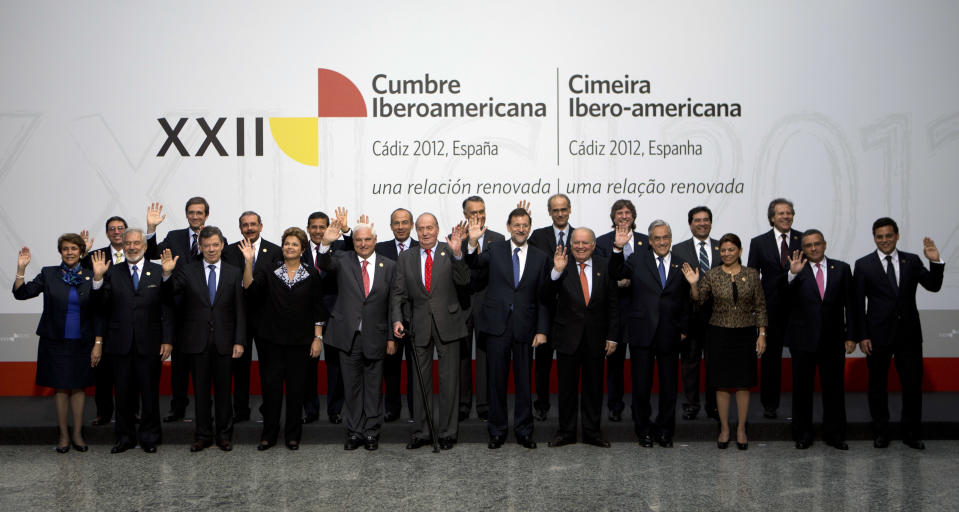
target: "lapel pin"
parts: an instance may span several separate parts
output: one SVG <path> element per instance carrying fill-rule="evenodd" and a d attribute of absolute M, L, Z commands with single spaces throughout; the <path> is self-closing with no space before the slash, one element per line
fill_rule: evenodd
<path fill-rule="evenodd" d="M 87 276 L 86 275 L 85 280 L 90 280 L 90 278 L 91 277 Z"/>
<path fill-rule="evenodd" d="M 382 268 L 384 265 L 381 261 L 378 266 Z"/>
<path fill-rule="evenodd" d="M 746 280 L 746 278 L 745 277 L 741 277 L 741 279 L 744 283 Z"/>
<path fill-rule="evenodd" d="M 445 256 L 445 252 L 441 252 L 440 255 L 441 256 Z"/>
<path fill-rule="evenodd" d="M 831 264 L 829 268 L 831 269 L 835 269 L 836 268 L 832 265 Z"/>
<path fill-rule="evenodd" d="M 264 247 L 262 250 L 263 253 L 266 253 L 267 251 L 266 247 L 265 249 Z"/>
<path fill-rule="evenodd" d="M 151 274 L 150 270 L 149 272 L 148 270 L 146 273 L 147 276 L 150 276 Z"/>
<path fill-rule="evenodd" d="M 596 276 L 600 276 L 602 275 L 599 271 L 598 273 L 597 271 Z"/>
<path fill-rule="evenodd" d="M 678 265 L 676 264 L 671 264 L 671 267 L 674 268 L 678 268 Z"/>
<path fill-rule="evenodd" d="M 714 246 L 714 250 L 718 251 L 719 249 L 719 247 L 718 246 Z"/>
<path fill-rule="evenodd" d="M 643 244 L 643 242 L 641 241 L 637 241 L 637 245 L 639 246 L 642 246 Z"/>

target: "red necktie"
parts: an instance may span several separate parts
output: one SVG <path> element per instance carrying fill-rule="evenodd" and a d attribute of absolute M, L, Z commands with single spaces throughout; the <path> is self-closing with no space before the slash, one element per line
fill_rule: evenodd
<path fill-rule="evenodd" d="M 365 296 L 369 297 L 368 296 L 370 292 L 370 278 L 367 269 L 368 261 L 364 259 L 362 262 L 362 271 L 361 269 L 364 290 Z"/>
<path fill-rule="evenodd" d="M 590 298 L 589 287 L 587 277 L 585 273 L 586 263 L 579 263 L 580 267 L 580 271 L 579 276 L 585 302 L 588 305 Z"/>
<path fill-rule="evenodd" d="M 424 278 L 426 291 L 431 292 L 431 276 L 432 272 L 433 262 L 430 249 L 425 249 L 426 253 L 425 270 L 425 274 Z"/>
<path fill-rule="evenodd" d="M 320 269 L 317 263 L 317 258 L 318 260 L 320 246 L 318 245 L 317 245 L 315 250 L 314 261 L 314 267 L 319 273 Z"/>
<path fill-rule="evenodd" d="M 781 264 L 784 268 L 789 266 L 789 248 L 786 240 L 787 238 L 787 234 L 782 234 L 781 237 L 782 238 L 780 247 L 781 255 Z"/>

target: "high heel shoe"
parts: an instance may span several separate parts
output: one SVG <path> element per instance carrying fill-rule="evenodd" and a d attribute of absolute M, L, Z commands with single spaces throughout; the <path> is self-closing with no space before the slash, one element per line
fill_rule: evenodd
<path fill-rule="evenodd" d="M 727 449 L 729 445 L 729 440 L 728 437 L 726 441 L 719 441 L 717 438 L 717 448 L 720 449 Z M 717 422 L 718 425 L 719 435 L 721 435 L 722 429 L 722 424 Z"/>
<path fill-rule="evenodd" d="M 71 446 L 72 445 L 68 444 L 64 446 L 56 446 L 55 449 L 57 453 L 62 454 L 68 453 L 70 450 Z"/>
<path fill-rule="evenodd" d="M 738 449 L 743 451 L 748 449 L 748 422 L 746 422 L 744 426 L 744 434 L 747 438 L 747 442 L 743 443 L 740 443 L 737 438 L 737 440 L 736 444 Z"/>
<path fill-rule="evenodd" d="M 88 451 L 88 445 L 85 444 L 81 445 L 71 441 L 71 444 L 73 448 L 77 451 L 82 453 Z"/>

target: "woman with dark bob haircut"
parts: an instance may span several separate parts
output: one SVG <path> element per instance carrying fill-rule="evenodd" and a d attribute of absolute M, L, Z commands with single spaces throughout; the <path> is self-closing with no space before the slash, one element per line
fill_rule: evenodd
<path fill-rule="evenodd" d="M 13 286 L 13 296 L 19 300 L 26 300 L 43 294 L 43 309 L 36 333 L 39 337 L 36 384 L 54 389 L 59 436 L 56 452 L 67 453 L 71 448 L 84 453 L 88 448 L 82 437 L 82 421 L 85 398 L 84 388 L 93 385 L 92 367 L 98 365 L 102 346 L 94 343 L 94 313 L 90 299 L 92 282 L 92 272 L 82 269 L 79 262 L 88 249 L 84 240 L 79 234 L 69 233 L 58 237 L 57 246 L 61 259 L 60 265 L 44 267 L 31 282 L 24 282 L 26 268 L 31 260 L 31 250 L 25 246 L 19 251 L 16 277 Z M 68 407 L 72 409 L 73 429 L 68 431 Z"/>
<path fill-rule="evenodd" d="M 276 269 L 269 271 L 258 266 L 254 273 L 253 264 L 255 255 L 253 247 L 245 240 L 239 244 L 245 260 L 243 284 L 252 303 L 261 310 L 255 332 L 259 360 L 263 401 L 263 429 L 258 450 L 267 450 L 276 444 L 279 432 L 280 415 L 283 398 L 284 380 L 286 385 L 286 408 L 284 437 L 287 449 L 298 450 L 302 431 L 301 412 L 305 395 L 308 358 L 318 358 L 322 349 L 322 329 L 329 315 L 322 302 L 322 287 L 320 277 L 316 269 L 301 262 L 301 257 L 305 249 L 309 247 L 306 233 L 300 228 L 292 227 L 285 230 L 282 236 L 283 263 Z"/>

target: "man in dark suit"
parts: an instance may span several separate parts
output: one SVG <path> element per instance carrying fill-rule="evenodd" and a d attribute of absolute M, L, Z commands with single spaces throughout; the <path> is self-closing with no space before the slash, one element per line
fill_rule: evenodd
<path fill-rule="evenodd" d="M 347 429 L 345 450 L 354 450 L 363 444 L 367 450 L 377 450 L 384 403 L 381 395 L 383 358 L 396 352 L 396 344 L 392 337 L 390 312 L 392 289 L 396 265 L 393 261 L 375 254 L 376 235 L 371 225 L 364 222 L 361 215 L 361 222 L 353 230 L 354 250 L 330 251 L 331 244 L 338 238 L 339 220 L 335 221 L 325 233 L 317 259 L 318 267 L 334 274 L 338 287 L 338 296 L 326 330 L 326 345 L 336 347 L 339 352 L 346 396 L 344 412 Z"/>
<path fill-rule="evenodd" d="M 557 352 L 559 423 L 558 430 L 548 446 L 557 447 L 576 442 L 578 415 L 578 387 L 582 382 L 582 436 L 584 443 L 607 448 L 611 443 L 601 434 L 600 426 L 603 392 L 603 359 L 614 351 L 619 337 L 619 296 L 616 281 L 608 273 L 608 259 L 594 254 L 596 244 L 594 231 L 587 228 L 578 228 L 572 232 L 570 249 L 575 263 L 569 267 L 566 247 L 560 246 L 554 251 L 553 266 L 546 288 L 548 300 L 556 303 L 551 329 L 553 342 Z"/>
<path fill-rule="evenodd" d="M 399 418 L 402 408 L 402 401 L 401 384 L 403 356 L 405 352 L 407 363 L 407 405 L 410 421 L 413 421 L 413 388 L 412 347 L 409 343 L 403 343 L 395 354 L 387 355 L 383 362 L 383 374 L 385 389 L 385 408 L 384 421 L 391 422 Z M 399 255 L 409 249 L 419 246 L 418 242 L 410 237 L 413 226 L 413 217 L 410 211 L 399 207 L 391 213 L 390 226 L 394 239 L 377 243 L 375 249 L 376 254 L 396 262 Z"/>
<path fill-rule="evenodd" d="M 632 367 L 633 404 L 632 409 L 636 433 L 642 446 L 652 448 L 654 440 L 663 447 L 671 447 L 675 428 L 676 398 L 678 383 L 678 354 L 687 329 L 690 308 L 689 285 L 682 273 L 683 260 L 671 252 L 671 228 L 663 220 L 654 220 L 649 227 L 650 250 L 634 252 L 627 261 L 623 261 L 622 248 L 629 240 L 629 229 L 618 228 L 609 270 L 616 279 L 630 278 L 631 282 L 632 298 L 631 310 L 622 313 L 629 323 Z M 650 423 L 650 397 L 653 379 L 654 362 L 657 363 L 659 386 L 658 414 L 654 422 Z"/>
<path fill-rule="evenodd" d="M 96 416 L 91 423 L 94 427 L 110 423 L 114 410 L 115 401 L 114 397 L 115 381 L 113 365 L 110 351 L 104 351 L 100 362 L 94 370 L 95 376 L 95 394 Z M 122 217 L 114 216 L 108 219 L 105 225 L 106 235 L 110 243 L 109 245 L 90 252 L 81 259 L 81 267 L 93 270 L 92 259 L 94 255 L 102 254 L 104 260 L 110 265 L 121 263 L 125 261 L 123 233 L 127 228 L 127 223 Z M 89 238 L 87 245 L 89 247 L 93 240 Z M 81 237 L 86 233 L 81 232 Z"/>
<path fill-rule="evenodd" d="M 917 255 L 900 251 L 896 247 L 899 237 L 898 225 L 893 219 L 884 217 L 874 222 L 872 230 L 877 250 L 856 261 L 854 273 L 854 290 L 856 325 L 860 349 L 866 355 L 869 376 L 868 393 L 869 407 L 872 418 L 875 448 L 886 448 L 889 443 L 889 417 L 887 387 L 889 361 L 894 357 L 902 388 L 902 431 L 904 444 L 916 449 L 925 449 L 921 436 L 922 382 L 923 365 L 921 324 L 916 302 L 916 290 L 919 285 L 931 292 L 938 292 L 942 285 L 945 265 L 934 242 L 926 236 L 923 241 L 925 257 L 931 262 L 927 270 Z"/>
<path fill-rule="evenodd" d="M 310 239 L 308 249 L 301 258 L 304 263 L 316 269 L 323 284 L 323 302 L 327 311 L 332 311 L 336 301 L 337 291 L 335 278 L 316 265 L 316 259 L 324 235 L 330 224 L 330 217 L 323 212 L 317 211 L 308 215 L 307 230 Z M 337 424 L 342 422 L 341 414 L 344 401 L 343 377 L 340 367 L 340 358 L 336 348 L 327 345 L 322 354 L 326 366 L 327 384 L 327 412 L 330 423 Z M 303 422 L 308 424 L 318 420 L 320 407 L 317 385 L 318 381 L 318 360 L 309 360 L 306 377 L 307 388 L 304 397 L 304 415 Z M 332 250 L 353 250 L 348 221 L 348 210 L 343 207 L 337 207 L 335 213 L 340 225 L 346 228 L 346 232 L 340 231 L 343 238 L 332 243 Z"/>
<path fill-rule="evenodd" d="M 463 421 L 468 418 L 471 410 L 474 391 L 473 374 L 473 355 L 475 346 L 475 391 L 477 416 L 484 421 L 488 418 L 488 396 L 487 349 L 485 336 L 477 326 L 480 310 L 485 297 L 485 292 L 489 277 L 488 268 L 470 268 L 470 308 L 467 320 L 468 334 L 461 347 L 459 420 Z M 463 201 L 464 216 L 467 222 L 472 221 L 481 227 L 485 227 L 486 213 L 484 200 L 478 196 L 471 196 Z M 478 248 L 480 252 L 491 243 L 506 240 L 503 235 L 487 228 L 478 240 Z M 462 251 L 468 251 L 468 240 L 463 240 Z"/>
<path fill-rule="evenodd" d="M 479 318 L 478 328 L 486 334 L 490 393 L 490 405 L 488 423 L 489 449 L 501 448 L 508 431 L 507 394 L 510 363 L 512 359 L 515 390 L 514 425 L 517 442 L 528 449 L 534 449 L 530 375 L 532 349 L 546 342 L 549 325 L 549 313 L 542 301 L 549 264 L 547 255 L 527 243 L 531 222 L 528 210 L 516 207 L 509 215 L 507 225 L 511 237 L 508 242 L 494 242 L 482 251 L 478 252 L 478 241 L 486 229 L 471 221 L 469 228 L 469 254 L 465 257 L 471 268 L 489 268 L 489 282 Z"/>
<path fill-rule="evenodd" d="M 608 260 L 612 255 L 616 228 L 623 227 L 631 231 L 632 237 L 623 247 L 624 259 L 628 259 L 634 251 L 648 249 L 648 235 L 635 231 L 636 210 L 634 204 L 629 199 L 618 199 L 611 205 L 610 216 L 614 230 L 597 238 L 596 253 Z M 620 336 L 614 352 L 607 357 L 607 407 L 609 411 L 609 421 L 620 422 L 625 405 L 623 400 L 624 390 L 624 372 L 626 353 L 629 346 L 628 322 L 622 321 L 620 325 Z M 619 293 L 619 308 L 621 312 L 629 311 L 631 307 L 630 279 L 622 279 L 617 282 Z"/>
<path fill-rule="evenodd" d="M 430 213 L 422 213 L 415 222 L 420 248 L 399 254 L 392 298 L 393 335 L 396 340 L 406 337 L 405 322 L 410 326 L 413 336 L 411 342 L 423 381 L 422 385 L 430 399 L 428 404 L 423 402 L 419 379 L 415 379 L 411 393 L 414 397 L 414 427 L 407 449 L 415 449 L 431 443 L 431 437 L 425 412 L 426 407 L 433 408 L 433 359 L 434 349 L 438 356 L 439 398 L 438 414 L 434 414 L 440 449 L 451 449 L 458 439 L 458 419 L 460 347 L 467 334 L 466 319 L 468 311 L 461 306 L 459 290 L 467 290 L 470 278 L 469 270 L 462 258 L 461 244 L 465 237 L 465 226 L 456 226 L 446 243 L 438 242 L 439 228 L 437 219 Z"/>
<path fill-rule="evenodd" d="M 117 414 L 115 441 L 110 453 L 120 453 L 134 447 L 138 441 L 145 452 L 154 454 L 161 439 L 159 396 L 160 364 L 171 355 L 173 338 L 173 313 L 161 294 L 162 270 L 161 265 L 143 260 L 146 244 L 144 231 L 130 228 L 122 235 L 124 263 L 115 264 L 105 252 L 97 252 L 90 258 L 94 273 L 93 293 L 99 307 L 100 321 L 97 325 L 97 339 L 103 341 L 103 352 L 111 355 L 117 386 Z M 136 427 L 135 414 L 142 409 L 138 436 Z"/>
<path fill-rule="evenodd" d="M 751 239 L 747 266 L 759 270 L 764 292 L 768 317 L 767 338 L 767 347 L 761 358 L 760 396 L 765 418 L 772 419 L 777 418 L 780 403 L 782 359 L 786 325 L 789 313 L 787 285 L 788 257 L 795 251 L 801 250 L 801 232 L 792 228 L 795 212 L 792 201 L 782 198 L 771 200 L 767 210 L 767 217 L 772 230 Z"/>
<path fill-rule="evenodd" d="M 232 450 L 233 417 L 231 399 L 231 382 L 232 360 L 241 357 L 246 348 L 245 303 L 240 269 L 222 261 L 221 256 L 226 241 L 219 229 L 212 226 L 205 226 L 198 237 L 203 260 L 176 267 L 179 256 L 174 257 L 170 248 L 162 252 L 162 262 L 165 294 L 180 304 L 180 315 L 175 342 L 190 360 L 193 379 L 196 422 L 195 441 L 191 447 L 192 452 L 200 451 L 212 445 L 215 438 L 218 447 L 224 451 Z M 212 381 L 215 401 L 211 404 L 209 390 Z M 210 406 L 215 404 L 215 431 Z"/>
<path fill-rule="evenodd" d="M 701 305 L 693 304 L 687 335 L 680 354 L 682 362 L 682 378 L 685 401 L 683 405 L 683 418 L 687 420 L 695 419 L 700 408 L 699 393 L 702 356 L 706 347 L 706 331 L 712 311 L 711 301 Z M 717 240 L 710 237 L 712 218 L 712 211 L 707 206 L 697 206 L 688 211 L 688 223 L 693 237 L 673 246 L 673 251 L 684 261 L 698 264 L 700 275 L 704 275 L 709 269 L 721 265 Z M 715 392 L 711 389 L 705 389 L 705 409 L 707 416 L 718 421 L 718 415 Z"/>
<path fill-rule="evenodd" d="M 549 257 L 553 254 L 558 245 L 569 247 L 571 234 L 573 229 L 569 224 L 571 205 L 569 198 L 564 194 L 559 193 L 552 196 L 548 199 L 548 213 L 552 220 L 552 225 L 534 230 L 529 238 L 529 244 L 543 252 Z M 536 399 L 534 403 L 534 418 L 540 421 L 545 421 L 550 407 L 550 375 L 553 363 L 555 350 L 551 340 L 548 340 L 535 348 L 535 369 Z"/>
<path fill-rule="evenodd" d="M 822 391 L 823 413 L 823 438 L 827 445 L 843 450 L 849 449 L 845 439 L 846 421 L 844 389 L 845 354 L 852 353 L 856 346 L 849 328 L 853 318 L 852 297 L 852 273 L 848 264 L 836 259 L 825 259 L 826 242 L 820 230 L 811 229 L 804 232 L 802 238 L 802 253 L 796 252 L 789 258 L 790 268 L 788 273 L 790 309 L 785 342 L 790 348 L 792 362 L 793 386 L 792 427 L 796 449 L 808 449 L 813 443 L 813 395 L 816 370 L 818 365 Z"/>
<path fill-rule="evenodd" d="M 185 212 L 189 227 L 169 231 L 162 243 L 157 243 L 156 229 L 164 220 L 163 205 L 154 202 L 148 207 L 147 218 L 147 248 L 145 257 L 149 260 L 160 259 L 162 252 L 169 248 L 174 258 L 180 257 L 178 265 L 185 265 L 190 262 L 202 260 L 198 237 L 208 218 L 210 208 L 208 202 L 201 196 L 189 198 L 185 206 Z M 189 400 L 187 396 L 190 377 L 190 366 L 189 357 L 179 355 L 180 344 L 175 342 L 171 366 L 171 379 L 172 395 L 169 414 L 163 418 L 163 422 L 171 422 L 183 419 Z M 179 322 L 183 314 L 178 303 L 175 308 L 175 321 Z"/>
<path fill-rule="evenodd" d="M 246 318 L 247 322 L 247 349 L 242 356 L 233 362 L 233 397 L 234 423 L 250 420 L 250 371 L 254 344 L 253 339 L 259 317 L 257 308 L 248 302 Z M 244 211 L 239 218 L 239 228 L 244 239 L 252 245 L 254 252 L 254 270 L 261 269 L 267 272 L 272 272 L 283 262 L 282 248 L 260 237 L 263 226 L 260 214 L 252 211 Z M 240 242 L 225 246 L 222 260 L 242 270 L 246 264 L 240 248 Z"/>

